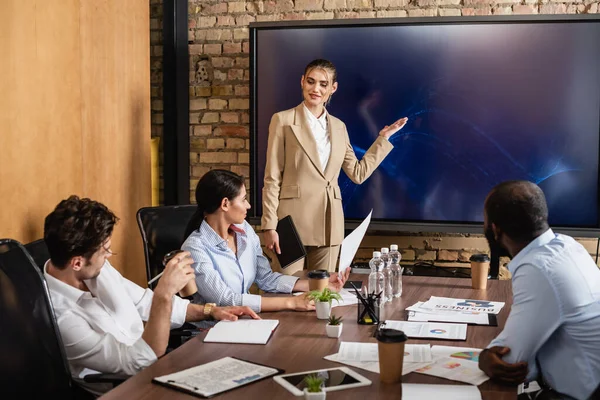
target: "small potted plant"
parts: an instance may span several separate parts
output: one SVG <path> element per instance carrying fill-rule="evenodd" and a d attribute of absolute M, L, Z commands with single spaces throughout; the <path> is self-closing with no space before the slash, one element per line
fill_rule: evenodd
<path fill-rule="evenodd" d="M 315 374 L 312 374 L 305 377 L 304 380 L 306 387 L 304 390 L 304 396 L 306 400 L 325 400 L 326 396 L 326 392 L 322 391 L 323 379 Z"/>
<path fill-rule="evenodd" d="M 318 319 L 322 319 L 327 320 L 330 316 L 332 300 L 335 300 L 339 302 L 342 298 L 340 294 L 336 292 L 332 291 L 328 288 L 326 288 L 321 291 L 317 291 L 319 290 L 309 292 L 308 298 L 315 301 L 315 306 Z"/>
<path fill-rule="evenodd" d="M 339 338 L 342 332 L 343 325 L 342 321 L 342 317 L 338 317 L 334 315 L 331 315 L 328 320 L 328 325 L 327 323 L 326 328 L 327 336 L 333 338 Z"/>

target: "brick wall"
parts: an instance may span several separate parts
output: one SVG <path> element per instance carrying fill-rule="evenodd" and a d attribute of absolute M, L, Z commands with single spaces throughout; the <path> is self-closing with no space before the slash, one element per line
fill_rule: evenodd
<path fill-rule="evenodd" d="M 291 0 L 259 1 L 189 0 L 190 101 L 190 198 L 194 202 L 194 189 L 199 177 L 212 168 L 225 168 L 249 177 L 249 23 L 265 21 L 439 16 L 470 16 L 474 15 L 598 13 L 599 2 L 595 0 L 568 1 L 552 0 Z M 376 235 L 366 238 L 358 255 L 358 259 L 368 259 L 372 250 L 395 242 L 402 248 L 404 260 L 431 260 L 450 266 L 465 263 L 472 252 L 487 251 L 487 245 L 483 237 L 475 235 L 465 236 L 418 235 L 402 236 L 391 236 Z M 151 22 L 152 136 L 162 136 L 161 41 L 162 17 L 161 0 L 150 0 Z M 595 253 L 596 240 L 582 240 L 591 253 Z M 247 181 L 248 191 L 252 189 Z"/>

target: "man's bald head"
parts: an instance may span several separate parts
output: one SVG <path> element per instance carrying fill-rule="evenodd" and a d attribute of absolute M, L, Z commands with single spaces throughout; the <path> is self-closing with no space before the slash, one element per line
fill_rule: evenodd
<path fill-rule="evenodd" d="M 542 190 L 534 183 L 527 181 L 508 181 L 495 186 L 488 195 L 484 204 L 488 228 L 492 223 L 511 239 L 517 242 L 530 242 L 549 228 L 548 221 L 548 211 L 545 197 Z"/>

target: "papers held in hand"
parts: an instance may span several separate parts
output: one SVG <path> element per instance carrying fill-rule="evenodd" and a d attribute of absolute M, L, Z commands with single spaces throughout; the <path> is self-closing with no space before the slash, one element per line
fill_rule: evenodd
<path fill-rule="evenodd" d="M 266 344 L 275 329 L 279 324 L 279 320 L 260 320 L 243 319 L 235 321 L 221 321 L 211 328 L 205 338 L 203 342 L 226 343 L 257 344 Z"/>
<path fill-rule="evenodd" d="M 279 242 L 281 254 L 275 253 L 282 268 L 285 268 L 306 256 L 306 250 L 296 230 L 292 217 L 289 215 L 279 220 L 276 230 L 279 236 Z"/>

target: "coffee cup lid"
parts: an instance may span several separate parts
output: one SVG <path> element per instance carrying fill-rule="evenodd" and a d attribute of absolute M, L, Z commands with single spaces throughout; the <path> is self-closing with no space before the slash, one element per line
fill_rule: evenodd
<path fill-rule="evenodd" d="M 403 331 L 392 329 L 387 329 L 378 329 L 376 335 L 376 339 L 381 342 L 386 343 L 397 343 L 404 342 L 408 339 L 406 335 Z"/>
<path fill-rule="evenodd" d="M 316 279 L 320 279 L 327 278 L 330 276 L 329 272 L 326 270 L 321 269 L 319 270 L 314 270 L 309 272 L 308 274 L 308 278 Z"/>
<path fill-rule="evenodd" d="M 470 257 L 470 261 L 475 262 L 489 262 L 490 260 L 489 256 L 486 254 L 474 254 Z"/>

